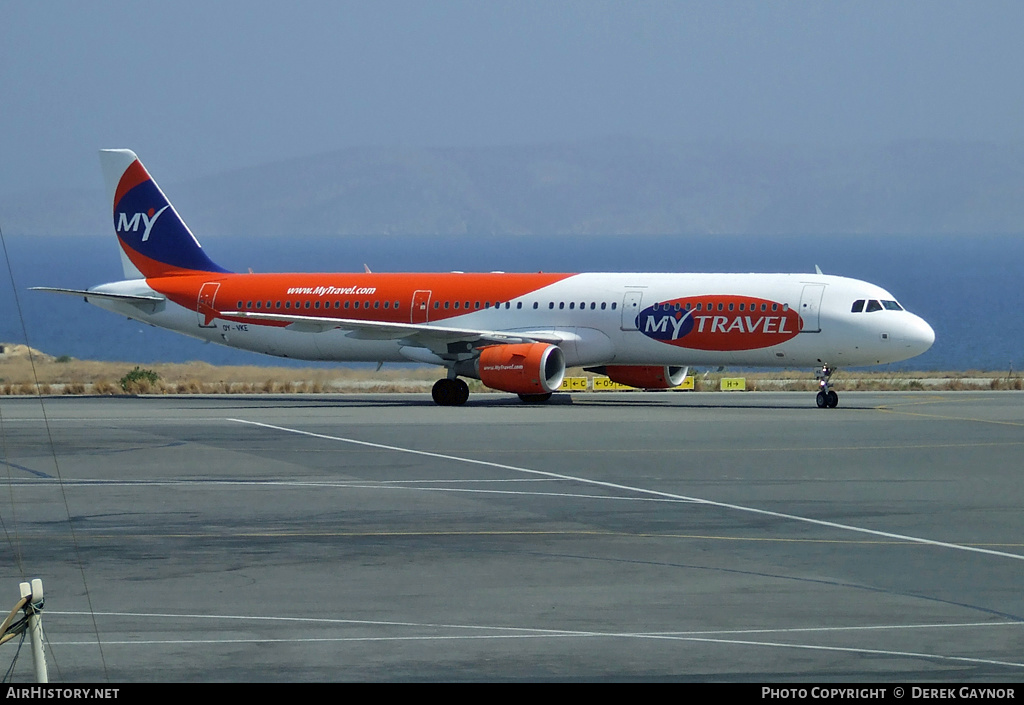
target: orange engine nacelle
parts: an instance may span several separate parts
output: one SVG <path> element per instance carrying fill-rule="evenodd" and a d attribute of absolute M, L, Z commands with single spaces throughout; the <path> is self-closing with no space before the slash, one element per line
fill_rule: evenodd
<path fill-rule="evenodd" d="M 669 389 L 679 386 L 685 378 L 689 367 L 669 366 L 621 366 L 607 366 L 604 373 L 614 382 L 642 389 Z"/>
<path fill-rule="evenodd" d="M 547 394 L 557 390 L 561 385 L 565 371 L 565 359 L 561 349 L 556 346 L 544 343 L 524 343 L 492 346 L 482 348 L 478 362 L 479 378 L 486 386 L 503 391 L 527 395 Z"/>

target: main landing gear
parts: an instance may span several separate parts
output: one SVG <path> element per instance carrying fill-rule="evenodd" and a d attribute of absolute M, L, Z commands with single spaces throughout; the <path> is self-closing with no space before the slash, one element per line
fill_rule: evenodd
<path fill-rule="evenodd" d="M 437 381 L 432 388 L 432 397 L 435 403 L 442 406 L 456 406 L 464 404 L 468 400 L 469 394 L 469 389 L 467 383 L 461 379 L 457 378 L 452 379 L 446 378 Z"/>
<path fill-rule="evenodd" d="M 834 370 L 826 364 L 816 371 L 816 377 L 819 381 L 819 390 L 816 396 L 816 403 L 819 408 L 835 408 L 838 404 L 838 394 L 830 388 L 829 379 Z"/>
<path fill-rule="evenodd" d="M 461 379 L 457 378 L 447 378 L 438 380 L 432 387 L 432 399 L 438 406 L 457 406 L 465 404 L 469 396 L 469 389 L 467 383 Z M 551 398 L 552 393 L 544 393 L 542 394 L 518 394 L 520 400 L 527 404 L 543 404 Z"/>

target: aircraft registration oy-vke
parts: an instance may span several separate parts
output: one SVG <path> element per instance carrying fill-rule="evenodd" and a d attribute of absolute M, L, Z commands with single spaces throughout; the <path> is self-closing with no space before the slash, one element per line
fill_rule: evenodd
<path fill-rule="evenodd" d="M 828 379 L 837 366 L 864 366 L 902 361 L 925 352 L 934 342 L 934 331 L 923 319 L 907 311 L 886 290 L 866 282 L 825 274 L 563 273 L 232 273 L 211 260 L 132 150 L 103 150 L 99 154 L 111 201 L 125 279 L 83 290 L 43 287 L 38 289 L 84 296 L 86 301 L 124 316 L 215 343 L 276 356 L 316 361 L 411 362 L 442 366 L 448 373 L 432 387 L 437 405 L 463 405 L 470 393 L 464 378 L 478 379 L 489 388 L 517 394 L 525 402 L 545 402 L 560 386 L 567 367 L 580 366 L 637 389 L 667 389 L 680 385 L 691 366 L 814 367 L 820 380 L 817 406 L 835 407 L 839 400 Z"/>

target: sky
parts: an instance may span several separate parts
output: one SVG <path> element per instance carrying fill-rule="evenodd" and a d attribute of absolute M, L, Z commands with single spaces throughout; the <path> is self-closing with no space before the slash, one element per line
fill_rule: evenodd
<path fill-rule="evenodd" d="M 398 0 L 344 1 L 177 0 L 165 3 L 45 0 L 0 0 L 0 201 L 28 191 L 99 187 L 98 148 L 131 147 L 164 183 L 300 156 L 359 146 L 454 147 L 575 141 L 614 136 L 663 141 L 754 141 L 848 145 L 908 139 L 1024 142 L 1024 40 L 1024 3 L 1015 1 L 729 2 Z"/>

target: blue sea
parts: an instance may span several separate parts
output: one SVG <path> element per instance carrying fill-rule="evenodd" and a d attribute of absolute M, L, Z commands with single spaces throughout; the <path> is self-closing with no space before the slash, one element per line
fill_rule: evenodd
<path fill-rule="evenodd" d="M 826 273 L 867 280 L 891 291 L 905 307 L 927 319 L 936 331 L 936 345 L 922 356 L 893 366 L 889 369 L 924 370 L 1019 370 L 1024 363 L 1024 236 L 750 236 L 450 237 L 282 238 L 278 240 L 204 239 L 204 248 L 215 262 L 234 271 L 362 271 L 364 263 L 374 271 L 493 271 L 813 272 L 816 264 Z M 26 290 L 33 285 L 79 288 L 122 278 L 116 243 L 112 235 L 35 239 L 8 236 L 6 242 L 14 283 L 4 270 L 0 281 L 0 342 L 27 343 L 49 354 L 86 359 L 148 363 L 200 360 L 215 364 L 238 364 L 310 366 L 314 364 L 267 357 L 206 343 L 127 320 L 87 304 L 79 298 Z"/>

